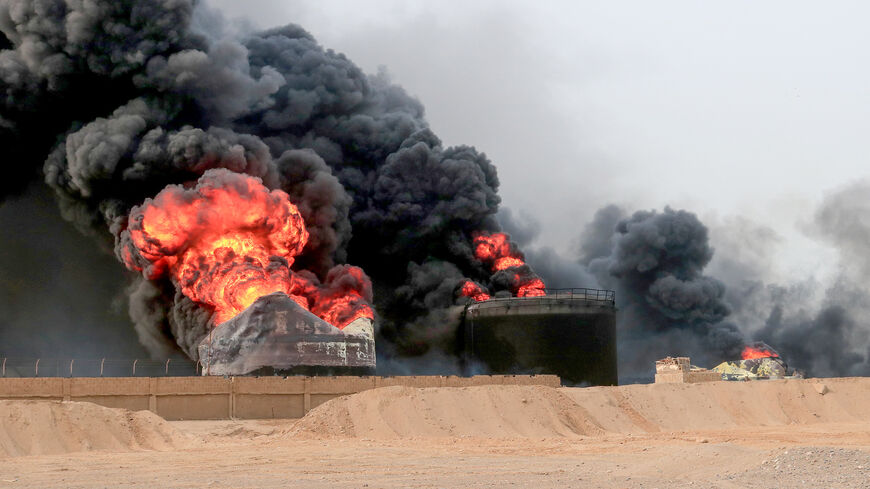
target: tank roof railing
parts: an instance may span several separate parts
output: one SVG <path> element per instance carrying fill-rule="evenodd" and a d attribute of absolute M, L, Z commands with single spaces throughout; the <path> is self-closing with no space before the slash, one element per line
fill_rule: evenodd
<path fill-rule="evenodd" d="M 615 291 L 603 289 L 583 288 L 547 288 L 545 290 L 547 296 L 562 297 L 566 297 L 581 299 L 601 301 L 614 302 L 615 300 Z"/>
<path fill-rule="evenodd" d="M 583 301 L 596 304 L 603 305 L 615 306 L 615 291 L 611 290 L 584 288 L 555 288 L 551 289 L 545 289 L 547 295 L 537 296 L 515 297 L 496 297 L 483 301 L 476 302 L 470 299 L 466 307 L 477 305 L 483 306 L 487 304 L 491 304 L 495 307 L 498 303 L 511 302 L 517 303 L 520 302 L 525 305 L 535 305 L 545 303 L 549 303 L 555 300 L 562 300 Z"/>

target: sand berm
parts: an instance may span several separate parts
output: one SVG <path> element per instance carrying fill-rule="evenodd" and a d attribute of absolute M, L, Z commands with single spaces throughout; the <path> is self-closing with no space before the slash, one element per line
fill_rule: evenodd
<path fill-rule="evenodd" d="M 494 385 L 457 388 L 426 388 L 386 387 L 337 398 L 320 405 L 298 421 L 283 424 L 269 436 L 276 438 L 336 438 L 398 439 L 407 438 L 592 438 L 616 434 L 631 434 L 838 423 L 870 423 L 870 378 L 840 378 L 751 382 L 719 382 L 689 385 L 681 384 L 635 385 L 615 387 L 563 388 Z M 146 410 L 137 412 L 107 408 L 84 402 L 0 401 L 0 456 L 43 455 L 95 450 L 109 451 L 174 450 L 209 443 L 207 439 L 192 434 Z"/>
<path fill-rule="evenodd" d="M 121 409 L 108 408 L 85 402 L 35 401 L 7 401 L 0 401 L 0 456 L 46 455 L 95 450 L 119 451 L 142 450 L 163 450 L 177 448 L 195 442 L 197 438 L 180 431 L 158 416 L 148 411 L 133 412 Z"/>
<path fill-rule="evenodd" d="M 650 433 L 833 423 L 860 423 L 870 421 L 870 377 L 746 382 L 715 382 L 700 384 L 657 384 L 583 388 L 554 388 L 539 386 L 484 386 L 453 388 L 430 388 L 386 387 L 334 399 L 314 409 L 287 431 L 288 436 L 327 436 L 376 438 L 455 437 L 508 438 L 592 437 L 614 434 Z"/>

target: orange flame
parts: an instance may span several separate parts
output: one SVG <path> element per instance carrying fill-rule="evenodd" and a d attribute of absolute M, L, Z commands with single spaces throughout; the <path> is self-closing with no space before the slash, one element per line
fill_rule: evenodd
<path fill-rule="evenodd" d="M 525 264 L 524 261 L 518 258 L 509 256 L 499 258 L 493 263 L 492 268 L 497 271 L 504 270 L 508 268 L 521 266 Z"/>
<path fill-rule="evenodd" d="M 545 289 L 545 285 L 541 279 L 536 278 L 520 286 L 517 292 L 517 297 L 527 297 L 542 296 L 546 295 Z"/>
<path fill-rule="evenodd" d="M 331 270 L 324 285 L 311 273 L 294 273 L 290 267 L 307 242 L 309 236 L 301 215 L 286 193 L 279 190 L 269 191 L 258 178 L 222 170 L 212 170 L 204 173 L 193 190 L 171 185 L 132 211 L 129 222 L 130 245 L 124 247 L 121 256 L 128 268 L 141 271 L 151 280 L 168 274 L 184 295 L 195 301 L 215 308 L 214 323 L 219 324 L 237 315 L 260 297 L 275 292 L 283 292 L 299 304 L 330 323 L 342 328 L 358 317 L 373 317 L 373 313 L 364 296 L 371 294 L 369 278 L 358 267 L 342 266 Z"/>
<path fill-rule="evenodd" d="M 482 286 L 474 282 L 470 281 L 467 281 L 463 283 L 460 293 L 462 296 L 469 297 L 478 302 L 483 301 L 489 300 L 491 296 L 483 290 Z"/>
<path fill-rule="evenodd" d="M 770 349 L 762 346 L 755 347 L 751 346 L 746 346 L 742 353 L 742 359 L 745 360 L 763 358 L 771 358 L 780 357 L 777 353 Z"/>
<path fill-rule="evenodd" d="M 475 257 L 482 262 L 489 263 L 493 272 L 506 270 L 510 268 L 521 267 L 525 264 L 522 254 L 512 248 L 508 235 L 501 233 L 493 233 L 491 234 L 477 234 L 473 239 Z M 514 294 L 519 297 L 529 297 L 546 295 L 544 282 L 540 278 L 534 277 L 524 277 L 517 273 L 514 277 Z M 465 281 L 459 293 L 476 301 L 489 300 L 490 296 L 484 292 L 481 286 L 470 281 Z"/>
<path fill-rule="evenodd" d="M 477 234 L 473 239 L 474 253 L 476 258 L 483 262 L 495 262 L 501 258 L 508 257 L 513 257 L 509 240 L 507 235 L 503 233 L 495 233 L 490 235 Z M 497 268 L 498 271 L 504 268 Z M 519 260 L 522 265 L 522 259 Z"/>

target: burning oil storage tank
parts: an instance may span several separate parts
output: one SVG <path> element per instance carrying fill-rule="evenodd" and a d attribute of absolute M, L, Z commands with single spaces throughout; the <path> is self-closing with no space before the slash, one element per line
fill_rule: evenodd
<path fill-rule="evenodd" d="M 472 366 L 476 362 L 482 362 L 495 374 L 557 374 L 565 384 L 617 385 L 617 360 L 614 291 L 591 289 L 548 290 L 547 296 L 496 298 L 467 305 L 464 311 L 461 333 L 461 341 L 467 366 Z"/>

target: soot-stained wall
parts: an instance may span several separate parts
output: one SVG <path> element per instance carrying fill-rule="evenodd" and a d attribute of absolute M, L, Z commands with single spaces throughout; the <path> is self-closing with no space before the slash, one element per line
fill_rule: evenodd
<path fill-rule="evenodd" d="M 615 315 L 615 308 L 612 298 L 608 300 L 588 300 L 584 298 L 557 296 L 499 299 L 471 304 L 466 310 L 461 334 L 466 362 L 470 369 L 482 362 L 493 374 L 519 373 L 554 374 L 560 376 L 565 385 L 614 385 L 618 384 Z"/>

